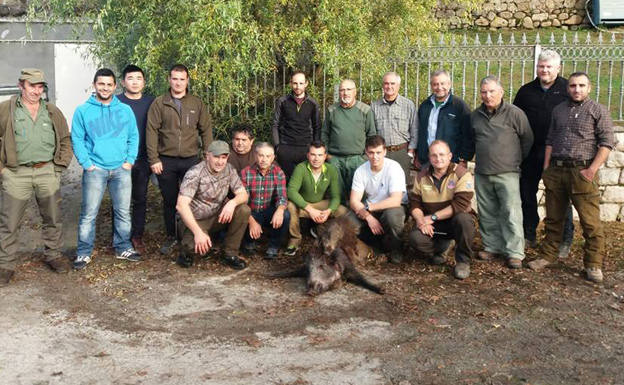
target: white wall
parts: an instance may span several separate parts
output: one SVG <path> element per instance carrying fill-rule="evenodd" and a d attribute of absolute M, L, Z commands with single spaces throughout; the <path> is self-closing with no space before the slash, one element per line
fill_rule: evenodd
<path fill-rule="evenodd" d="M 95 61 L 88 56 L 88 44 L 54 44 L 55 89 L 55 103 L 61 110 L 67 119 L 70 127 L 73 113 L 77 106 L 85 102 L 93 91 L 92 85 L 93 77 L 97 68 Z"/>

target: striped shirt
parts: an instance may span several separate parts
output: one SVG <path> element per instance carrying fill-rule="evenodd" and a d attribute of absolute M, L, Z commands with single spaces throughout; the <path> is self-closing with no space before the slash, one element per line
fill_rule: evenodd
<path fill-rule="evenodd" d="M 287 200 L 286 177 L 283 171 L 278 165 L 272 164 L 265 176 L 261 173 L 257 165 L 253 164 L 244 168 L 241 172 L 241 176 L 242 182 L 246 189 L 249 195 L 249 205 L 252 211 L 257 212 L 265 210 L 273 203 L 277 206 L 287 206 Z"/>
<path fill-rule="evenodd" d="M 551 158 L 573 160 L 593 160 L 599 147 L 604 146 L 613 149 L 615 143 L 612 120 L 606 107 L 590 99 L 586 99 L 580 103 L 569 100 L 558 105 L 553 109 L 552 118 L 548 135 L 545 144 L 552 147 Z"/>
<path fill-rule="evenodd" d="M 384 138 L 387 146 L 394 146 L 403 144 L 407 142 L 409 149 L 415 149 L 417 144 L 418 119 L 416 106 L 412 101 L 398 94 L 394 103 L 388 103 L 384 98 L 374 101 L 371 105 L 374 114 L 377 133 Z"/>

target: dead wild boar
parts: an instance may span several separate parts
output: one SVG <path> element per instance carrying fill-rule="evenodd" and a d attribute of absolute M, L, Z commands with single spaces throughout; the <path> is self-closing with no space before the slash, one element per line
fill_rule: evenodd
<path fill-rule="evenodd" d="M 271 273 L 267 276 L 274 278 L 302 277 L 307 278 L 307 294 L 313 296 L 318 295 L 339 286 L 343 279 L 379 294 L 385 293 L 382 288 L 372 283 L 358 270 L 356 265 L 361 265 L 368 256 L 372 254 L 372 250 L 357 238 L 356 227 L 348 218 L 342 217 L 330 221 L 318 227 L 318 238 L 304 258 L 304 264 L 294 270 Z"/>

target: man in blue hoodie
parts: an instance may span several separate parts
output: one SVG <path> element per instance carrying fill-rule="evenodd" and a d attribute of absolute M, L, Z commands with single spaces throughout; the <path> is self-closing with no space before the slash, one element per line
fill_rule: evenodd
<path fill-rule="evenodd" d="M 139 138 L 135 116 L 131 108 L 117 99 L 113 94 L 116 87 L 116 79 L 112 70 L 103 67 L 95 73 L 93 85 L 96 93 L 76 109 L 73 118 L 71 136 L 76 158 L 83 169 L 82 190 L 82 201 L 78 232 L 77 256 L 74 262 L 74 269 L 83 269 L 90 262 L 95 238 L 95 221 L 106 187 L 109 188 L 114 214 L 114 224 L 113 245 L 117 258 L 132 261 L 140 261 L 140 256 L 132 247 L 130 233 L 131 229 L 130 206 L 132 185 L 131 180 L 131 170 L 137 156 Z"/>

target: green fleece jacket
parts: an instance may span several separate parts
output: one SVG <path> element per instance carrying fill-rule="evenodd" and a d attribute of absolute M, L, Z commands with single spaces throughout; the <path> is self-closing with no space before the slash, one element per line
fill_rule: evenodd
<path fill-rule="evenodd" d="M 327 147 L 329 154 L 341 156 L 362 155 L 364 152 L 366 138 L 376 135 L 376 129 L 373 112 L 371 107 L 357 100 L 351 108 L 344 108 L 338 103 L 333 104 L 327 108 L 326 116 L 321 133 L 321 138 Z"/>
<path fill-rule="evenodd" d="M 294 203 L 299 209 L 304 209 L 308 203 L 315 203 L 324 199 L 327 191 L 329 190 L 329 197 L 330 201 L 329 208 L 333 212 L 337 209 L 340 203 L 340 192 L 337 169 L 333 165 L 326 163 L 323 166 L 322 173 L 316 183 L 310 170 L 308 161 L 304 161 L 296 166 L 288 184 L 287 191 L 288 199 Z"/>
<path fill-rule="evenodd" d="M 0 170 L 5 167 L 14 168 L 18 166 L 14 129 L 13 125 L 18 96 L 13 96 L 7 101 L 0 103 Z M 54 165 L 66 168 L 72 160 L 73 155 L 70 135 L 66 119 L 60 110 L 53 103 L 46 103 L 49 116 L 52 121 L 55 137 L 55 147 L 53 159 Z"/>

